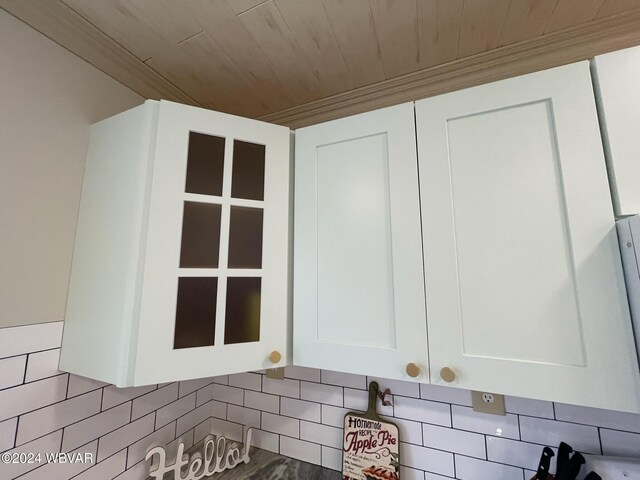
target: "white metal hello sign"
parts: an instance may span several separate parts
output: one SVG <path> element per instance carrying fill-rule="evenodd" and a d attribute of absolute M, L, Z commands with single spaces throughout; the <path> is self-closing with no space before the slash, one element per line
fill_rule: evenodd
<path fill-rule="evenodd" d="M 151 459 L 154 455 L 158 455 L 158 463 L 150 468 L 149 476 L 157 480 L 162 480 L 166 473 L 173 472 L 175 480 L 197 480 L 232 468 L 242 463 L 250 463 L 249 451 L 252 437 L 252 427 L 246 431 L 242 453 L 237 443 L 232 443 L 227 450 L 227 439 L 221 436 L 216 438 L 210 435 L 206 438 L 203 451 L 204 457 L 199 451 L 190 456 L 184 454 L 184 442 L 179 443 L 175 462 L 167 464 L 166 451 L 163 446 L 154 447 L 147 452 L 145 460 Z M 186 466 L 186 476 L 182 476 L 184 471 Z"/>

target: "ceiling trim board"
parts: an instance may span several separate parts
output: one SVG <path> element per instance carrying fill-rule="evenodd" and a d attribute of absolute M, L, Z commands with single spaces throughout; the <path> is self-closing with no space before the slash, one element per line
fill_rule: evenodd
<path fill-rule="evenodd" d="M 259 117 L 262 120 L 297 128 L 397 104 L 402 102 L 415 100 L 574 62 L 619 49 L 640 45 L 640 9 L 628 14 L 595 21 L 565 30 L 485 52 L 367 86 Z"/>
<path fill-rule="evenodd" d="M 59 1 L 45 0 L 32 1 L 16 0 L 0 0 L 0 7 L 9 13 L 100 70 L 145 98 L 166 99 L 198 106 L 196 101 L 94 26 L 71 8 Z"/>

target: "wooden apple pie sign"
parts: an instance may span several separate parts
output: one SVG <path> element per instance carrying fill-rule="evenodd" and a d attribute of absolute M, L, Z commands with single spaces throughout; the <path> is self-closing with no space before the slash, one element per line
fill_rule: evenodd
<path fill-rule="evenodd" d="M 392 423 L 382 421 L 376 412 L 376 404 L 378 385 L 375 381 L 370 383 L 369 390 L 369 400 L 368 409 L 366 413 L 350 412 L 345 415 L 344 424 L 343 457 L 343 480 L 399 480 L 399 434 L 397 426 Z"/>

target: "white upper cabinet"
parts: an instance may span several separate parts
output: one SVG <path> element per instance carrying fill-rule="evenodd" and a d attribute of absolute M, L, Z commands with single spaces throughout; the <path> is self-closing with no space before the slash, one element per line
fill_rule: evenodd
<path fill-rule="evenodd" d="M 60 369 L 123 386 L 140 385 L 252 370 L 284 364 L 290 354 L 287 340 L 289 185 L 289 132 L 288 128 L 169 102 L 150 102 L 92 126 L 82 194 L 60 364 Z"/>
<path fill-rule="evenodd" d="M 416 106 L 430 357 L 433 383 L 447 384 L 437 373 L 447 367 L 456 374 L 451 386 L 619 410 L 640 411 L 640 382 L 602 149 L 588 64 L 583 62 L 419 101 Z"/>
<path fill-rule="evenodd" d="M 409 103 L 296 130 L 295 228 L 294 273 L 294 361 L 296 365 L 428 382 L 428 365 L 417 168 L 413 104 Z"/>
<path fill-rule="evenodd" d="M 605 148 L 616 215 L 640 214 L 640 46 L 595 57 L 592 63 L 592 67 L 603 141 Z"/>

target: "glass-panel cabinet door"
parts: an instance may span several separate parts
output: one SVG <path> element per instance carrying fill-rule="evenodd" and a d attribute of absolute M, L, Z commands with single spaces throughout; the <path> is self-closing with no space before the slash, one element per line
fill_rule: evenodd
<path fill-rule="evenodd" d="M 287 128 L 215 112 L 161 101 L 149 202 L 149 215 L 137 347 L 135 384 L 155 383 L 178 378 L 194 378 L 278 366 L 270 361 L 271 352 L 278 351 L 285 362 L 289 354 L 287 343 L 287 304 L 289 169 L 289 132 Z"/>

